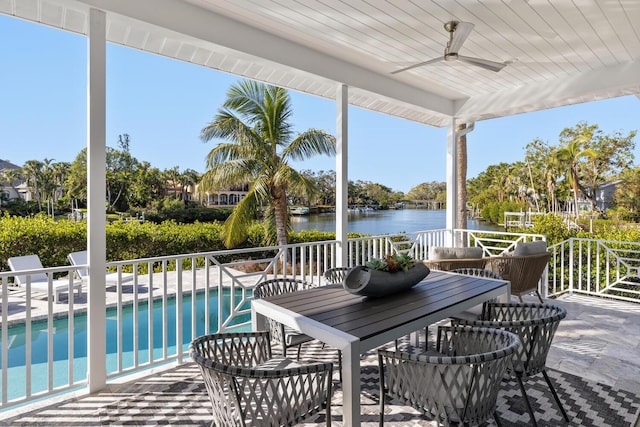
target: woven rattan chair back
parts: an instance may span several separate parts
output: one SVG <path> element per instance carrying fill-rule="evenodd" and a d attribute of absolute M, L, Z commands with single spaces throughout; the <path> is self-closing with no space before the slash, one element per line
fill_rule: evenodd
<path fill-rule="evenodd" d="M 432 270 L 449 271 L 457 269 L 468 268 L 484 269 L 486 264 L 486 258 L 470 258 L 468 259 L 449 259 L 431 260 L 427 260 L 423 261 L 425 265 Z"/>
<path fill-rule="evenodd" d="M 311 287 L 311 285 L 304 281 L 298 279 L 288 278 L 276 278 L 263 281 L 256 285 L 253 291 L 254 298 L 259 299 L 270 296 L 279 295 L 304 289 Z"/>
<path fill-rule="evenodd" d="M 267 318 L 266 321 L 269 327 L 272 339 L 281 345 L 283 356 L 286 357 L 288 348 L 297 347 L 299 352 L 297 354 L 298 360 L 300 355 L 300 345 L 306 342 L 312 341 L 312 338 L 293 329 L 285 326 L 277 321 Z M 253 291 L 253 297 L 256 299 L 287 293 L 308 288 L 312 286 L 301 280 L 290 278 L 277 278 L 263 281 L 256 286 Z"/>
<path fill-rule="evenodd" d="M 331 376 L 333 367 L 331 363 L 293 364 L 287 359 L 271 359 L 270 337 L 268 332 L 249 332 L 247 333 L 225 333 L 208 335 L 197 338 L 190 345 L 189 352 L 194 361 L 199 365 L 212 406 L 213 421 L 210 426 L 288 426 L 296 424 L 326 408 L 327 426 L 331 423 L 330 403 L 332 390 Z"/>
<path fill-rule="evenodd" d="M 535 292 L 542 304 L 544 302 L 538 289 L 538 285 L 549 261 L 551 255 L 548 251 L 543 253 L 523 256 L 504 256 L 492 257 L 487 259 L 487 268 L 497 273 L 504 279 L 510 281 L 511 285 L 511 294 L 519 297 L 521 303 L 523 301 L 521 296 Z"/>
<path fill-rule="evenodd" d="M 492 279 L 500 280 L 504 279 L 499 274 L 494 272 L 490 270 L 478 268 L 458 268 L 449 271 L 455 273 L 474 276 Z"/>
<path fill-rule="evenodd" d="M 380 375 L 381 396 L 380 401 L 380 427 L 384 420 L 384 396 L 388 395 L 409 404 L 445 426 L 454 425 L 478 425 L 493 417 L 499 424 L 499 419 L 495 411 L 497 396 L 502 378 L 513 354 L 520 344 L 517 335 L 505 331 L 487 328 L 440 327 L 438 335 L 441 339 L 437 344 L 438 353 L 418 355 L 404 352 L 378 351 Z"/>
<path fill-rule="evenodd" d="M 328 284 L 342 284 L 347 274 L 351 269 L 348 267 L 337 267 L 328 269 L 324 273 L 324 278 Z"/>
<path fill-rule="evenodd" d="M 484 304 L 481 320 L 475 321 L 453 321 L 459 325 L 466 325 L 480 327 L 500 328 L 518 334 L 523 346 L 514 353 L 509 371 L 517 378 L 530 413 L 533 424 L 535 425 L 535 418 L 523 385 L 522 381 L 538 373 L 542 373 L 564 417 L 568 421 L 568 417 L 546 372 L 546 360 L 555 334 L 561 320 L 565 318 L 567 313 L 563 307 L 548 303 L 501 303 L 492 302 Z"/>

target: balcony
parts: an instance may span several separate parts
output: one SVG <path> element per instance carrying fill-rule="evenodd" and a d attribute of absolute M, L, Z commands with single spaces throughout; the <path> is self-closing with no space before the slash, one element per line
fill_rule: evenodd
<path fill-rule="evenodd" d="M 2 361 L 8 360 L 11 349 L 20 347 L 25 355 L 25 366 L 16 378 L 16 367 L 2 363 L 2 417 L 17 423 L 41 423 L 64 425 L 76 420 L 90 424 L 100 420 L 117 423 L 126 420 L 190 421 L 207 426 L 209 407 L 195 367 L 186 353 L 186 345 L 193 337 L 210 332 L 249 328 L 251 289 L 262 278 L 286 275 L 320 284 L 323 271 L 335 265 L 336 241 L 276 247 L 192 254 L 110 263 L 110 268 L 136 272 L 133 281 L 107 289 L 108 323 L 115 332 L 108 348 L 108 388 L 95 395 L 86 396 L 87 361 L 83 354 L 87 339 L 79 330 L 86 327 L 81 316 L 86 308 L 86 288 L 79 298 L 58 305 L 31 294 L 29 304 L 25 304 L 25 295 L 13 293 L 3 299 L 2 322 Z M 628 407 L 612 405 L 620 413 L 627 413 L 627 425 L 635 425 L 640 402 L 640 362 L 636 359 L 640 349 L 640 305 L 633 302 L 636 252 L 615 242 L 574 240 L 549 248 L 554 253 L 542 291 L 567 308 L 568 316 L 561 324 L 548 359 L 551 376 L 562 384 L 566 377 L 582 379 L 590 390 L 603 389 L 607 399 L 622 398 Z M 349 265 L 362 264 L 369 258 L 396 251 L 408 252 L 418 259 L 425 259 L 428 246 L 449 244 L 464 234 L 468 244 L 482 247 L 487 255 L 494 255 L 520 241 L 535 240 L 542 236 L 457 230 L 436 230 L 392 236 L 381 236 L 350 240 L 348 250 Z M 370 414 L 371 422 L 377 421 L 376 385 L 371 387 L 372 393 L 362 395 L 363 414 Z M 403 414 L 395 425 L 408 421 L 419 422 L 416 411 L 403 407 L 393 407 Z M 333 412 L 337 424 L 342 420 L 338 388 Z M 505 419 L 518 423 L 517 408 L 505 408 Z M 45 269 L 46 273 L 72 274 L 75 267 Z M 595 408 L 604 397 L 590 394 L 593 400 L 577 404 Z M 15 379 L 21 377 L 23 393 L 10 395 Z M 76 331 L 74 340 L 61 339 L 58 332 Z M 8 332 L 23 324 L 25 337 L 18 337 Z M 7 287 L 12 273 L 0 273 L 0 284 Z M 308 348 L 308 357 L 319 357 L 318 349 Z M 335 352 L 320 352 L 320 357 L 336 358 Z M 75 354 L 75 358 L 59 359 L 58 353 Z M 63 402 L 54 410 L 50 407 L 53 398 Z M 569 384 L 562 392 L 574 398 Z M 67 311 L 75 311 L 76 317 L 66 317 Z M 554 403 L 541 401 L 543 408 Z M 527 423 L 525 410 L 521 421 Z"/>

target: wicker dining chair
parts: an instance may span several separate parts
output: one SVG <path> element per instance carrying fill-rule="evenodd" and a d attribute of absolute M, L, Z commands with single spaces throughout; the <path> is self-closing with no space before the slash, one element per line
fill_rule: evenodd
<path fill-rule="evenodd" d="M 347 274 L 352 268 L 346 267 L 335 267 L 329 269 L 325 271 L 323 275 L 325 279 L 328 284 L 342 284 Z"/>
<path fill-rule="evenodd" d="M 384 415 L 385 395 L 404 402 L 421 411 L 429 418 L 445 425 L 475 425 L 483 423 L 493 417 L 499 427 L 500 420 L 496 412 L 496 403 L 501 381 L 513 354 L 520 345 L 517 335 L 501 330 L 486 328 L 452 327 L 440 326 L 436 350 L 418 355 L 405 352 L 378 351 L 380 379 L 380 411 L 379 424 L 383 427 Z"/>
<path fill-rule="evenodd" d="M 533 293 L 537 295 L 541 303 L 545 303 L 538 289 L 538 284 L 547 266 L 551 254 L 545 251 L 541 253 L 529 255 L 505 255 L 487 258 L 486 268 L 498 274 L 505 280 L 509 280 L 511 284 L 511 294 L 519 297 L 520 302 L 523 302 L 522 296 Z"/>
<path fill-rule="evenodd" d="M 568 416 L 546 371 L 546 361 L 549 350 L 556 331 L 561 320 L 565 318 L 567 313 L 563 307 L 548 303 L 499 303 L 491 302 L 484 304 L 482 318 L 475 321 L 455 320 L 451 321 L 456 325 L 463 325 L 481 327 L 499 328 L 517 334 L 522 342 L 522 347 L 514 353 L 509 371 L 517 380 L 533 425 L 537 425 L 534 413 L 526 392 L 523 381 L 541 372 L 565 420 L 569 422 Z"/>
<path fill-rule="evenodd" d="M 210 426 L 261 426 L 270 427 L 294 425 L 323 410 L 326 412 L 326 425 L 331 426 L 332 362 L 300 364 L 285 358 L 272 358 L 269 332 L 230 333 L 213 334 L 200 337 L 191 342 L 189 349 L 190 355 L 200 368 L 211 404 L 213 419 Z"/>
<path fill-rule="evenodd" d="M 457 268 L 449 271 L 455 273 L 474 276 L 479 277 L 499 280 L 503 279 L 501 275 L 497 273 L 490 270 L 478 268 L 470 268 L 467 267 L 463 268 Z"/>
<path fill-rule="evenodd" d="M 297 358 L 299 361 L 300 355 L 301 345 L 314 339 L 294 329 L 284 325 L 272 319 L 266 318 L 272 338 L 282 346 L 282 355 L 287 358 L 287 349 L 293 347 L 297 347 Z M 288 278 L 276 278 L 260 282 L 253 290 L 253 295 L 254 299 L 259 299 L 270 296 L 279 295 L 300 290 L 311 288 L 313 286 L 306 282 L 298 279 Z"/>
<path fill-rule="evenodd" d="M 498 273 L 485 269 L 477 268 L 459 268 L 457 269 L 450 270 L 450 272 L 460 274 L 498 280 L 504 280 Z M 480 304 L 469 309 L 450 317 L 457 319 L 474 320 L 478 320 L 482 317 L 483 304 Z M 498 302 L 498 298 L 493 298 L 490 302 Z"/>

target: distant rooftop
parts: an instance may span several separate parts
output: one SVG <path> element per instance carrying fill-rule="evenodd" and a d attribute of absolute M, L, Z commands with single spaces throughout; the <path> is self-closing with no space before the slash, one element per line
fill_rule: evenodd
<path fill-rule="evenodd" d="M 20 166 L 18 166 L 8 161 L 0 159 L 0 170 L 7 169 L 13 169 L 20 168 Z"/>

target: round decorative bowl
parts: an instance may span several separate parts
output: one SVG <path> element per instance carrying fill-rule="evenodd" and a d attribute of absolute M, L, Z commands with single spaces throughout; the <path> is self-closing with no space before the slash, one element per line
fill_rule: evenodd
<path fill-rule="evenodd" d="M 430 272 L 429 268 L 422 263 L 416 263 L 413 267 L 406 271 L 390 272 L 379 270 L 371 269 L 365 266 L 355 266 L 348 272 L 343 283 L 344 289 L 351 293 L 364 296 L 373 297 L 381 297 L 393 294 L 407 290 L 414 286 L 427 276 Z"/>

